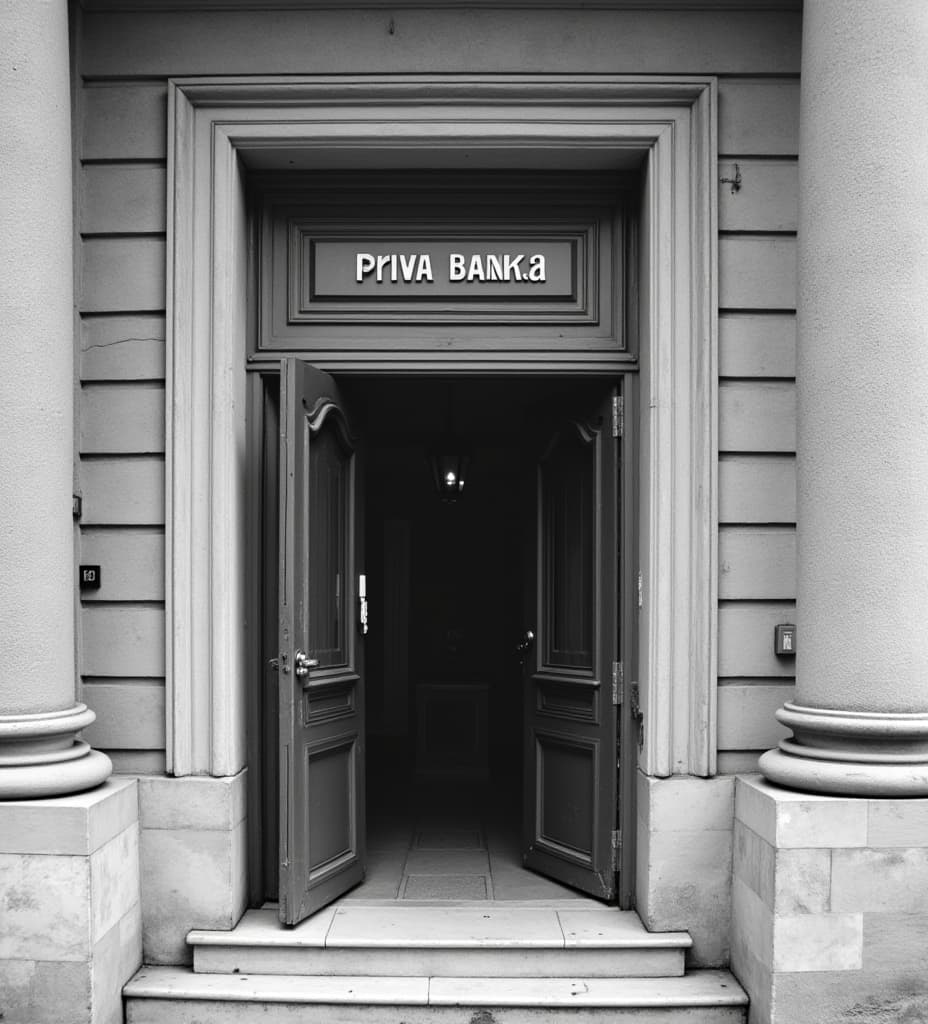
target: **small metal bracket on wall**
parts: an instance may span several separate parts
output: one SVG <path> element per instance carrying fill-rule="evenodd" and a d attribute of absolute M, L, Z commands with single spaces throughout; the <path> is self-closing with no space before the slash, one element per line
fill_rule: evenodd
<path fill-rule="evenodd" d="M 735 194 L 741 190 L 742 184 L 742 178 L 739 165 L 735 162 L 734 167 L 734 177 L 723 177 L 719 179 L 721 183 L 726 183 L 731 185 L 731 193 Z"/>
<path fill-rule="evenodd" d="M 640 750 L 643 746 L 644 737 L 643 722 L 643 713 L 640 702 L 640 688 L 638 682 L 632 682 L 629 687 L 630 693 L 630 713 L 633 720 L 637 724 L 638 744 Z"/>

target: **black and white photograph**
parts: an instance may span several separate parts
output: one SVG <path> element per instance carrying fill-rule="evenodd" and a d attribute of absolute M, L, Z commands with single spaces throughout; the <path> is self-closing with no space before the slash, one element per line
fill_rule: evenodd
<path fill-rule="evenodd" d="M 0 0 L 0 422 L 0 1023 L 23 1024 L 928 1024 L 928 0 Z"/>

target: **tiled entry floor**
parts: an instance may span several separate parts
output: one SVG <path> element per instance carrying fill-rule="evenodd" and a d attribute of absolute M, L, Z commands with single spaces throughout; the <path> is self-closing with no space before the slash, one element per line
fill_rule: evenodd
<path fill-rule="evenodd" d="M 416 808 L 368 818 L 368 868 L 366 880 L 344 897 L 345 901 L 397 900 L 402 901 L 471 901 L 586 900 L 585 895 L 522 868 L 518 817 L 499 809 L 436 810 L 428 801 L 419 801 Z"/>

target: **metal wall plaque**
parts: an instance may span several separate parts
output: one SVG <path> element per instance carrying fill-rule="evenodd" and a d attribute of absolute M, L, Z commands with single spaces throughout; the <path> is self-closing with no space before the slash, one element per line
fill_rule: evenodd
<path fill-rule="evenodd" d="M 778 655 L 795 655 L 796 651 L 796 628 L 794 624 L 779 624 L 775 626 L 775 653 Z"/>
<path fill-rule="evenodd" d="M 81 591 L 96 590 L 100 589 L 102 584 L 101 573 L 101 566 L 82 564 L 79 568 L 79 587 Z"/>

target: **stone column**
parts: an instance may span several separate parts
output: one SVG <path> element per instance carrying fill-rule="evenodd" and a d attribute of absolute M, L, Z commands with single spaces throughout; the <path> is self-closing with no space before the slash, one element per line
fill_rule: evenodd
<path fill-rule="evenodd" d="M 928 795 L 928 128 L 928 5 L 922 0 L 805 0 L 803 27 L 800 148 L 798 415 L 798 580 L 796 696 L 777 716 L 794 734 L 760 759 L 761 770 L 771 781 L 797 789 L 862 796 Z"/>
<path fill-rule="evenodd" d="M 67 3 L 63 0 L 4 0 L 0 5 L 0 330 L 5 368 L 0 376 L 0 574 L 0 799 L 42 796 L 80 791 L 100 784 L 111 772 L 110 760 L 75 738 L 94 719 L 93 713 L 75 701 L 74 603 L 75 573 L 71 501 L 73 450 L 73 281 L 70 104 Z"/>

